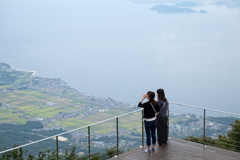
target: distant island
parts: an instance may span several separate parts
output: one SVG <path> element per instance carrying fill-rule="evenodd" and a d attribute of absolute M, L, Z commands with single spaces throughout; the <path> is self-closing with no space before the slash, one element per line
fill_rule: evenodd
<path fill-rule="evenodd" d="M 175 3 L 174 6 L 189 7 L 195 7 L 207 4 L 207 5 L 211 4 L 209 5 L 226 6 L 228 8 L 236 8 L 240 7 L 240 1 L 238 0 L 223 0 L 207 1 L 195 0 L 195 2 L 187 2 L 183 0 L 184 1 L 178 0 L 128 0 L 126 1 L 130 1 L 134 3 L 142 4 L 146 4 L 159 3 L 159 4 L 164 3 L 171 3 L 171 4 Z"/>
<path fill-rule="evenodd" d="M 186 8 L 175 6 L 166 5 L 160 4 L 161 5 L 157 5 L 151 8 L 151 10 L 156 11 L 159 13 L 166 13 L 164 14 L 169 13 L 208 13 L 207 11 L 203 10 L 202 10 L 198 12 L 190 8 Z"/>

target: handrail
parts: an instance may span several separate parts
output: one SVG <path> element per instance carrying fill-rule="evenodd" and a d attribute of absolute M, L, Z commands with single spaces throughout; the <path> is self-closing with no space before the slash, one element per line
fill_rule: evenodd
<path fill-rule="evenodd" d="M 19 146 L 3 151 L 0 152 L 0 154 L 7 152 L 24 147 L 37 143 L 43 141 L 57 137 L 62 135 L 65 134 L 78 130 L 88 127 L 88 129 L 92 126 L 98 124 L 114 119 L 118 119 L 120 117 L 126 116 L 126 115 L 141 111 L 143 110 L 142 108 L 131 112 L 125 113 L 121 115 L 117 116 L 94 123 L 81 127 L 71 130 L 58 134 L 45 138 L 39 140 L 26 144 Z M 175 102 L 168 102 L 171 104 L 179 105 L 187 107 L 200 109 L 204 110 L 204 124 L 205 122 L 205 111 L 207 110 L 222 113 L 233 115 L 240 116 L 240 114 L 233 113 L 229 112 L 221 111 L 213 109 L 206 108 L 195 106 L 184 104 L 179 103 Z M 204 138 L 205 136 L 205 127 L 204 125 L 203 136 Z M 143 143 L 143 137 L 142 138 L 142 145 Z M 143 125 L 141 126 L 143 127 Z M 143 128 L 141 129 L 143 130 Z M 143 132 L 142 135 L 143 136 Z M 204 145 L 205 147 L 205 144 Z"/>
<path fill-rule="evenodd" d="M 125 116 L 126 115 L 131 114 L 142 110 L 144 109 L 140 109 L 130 112 L 117 116 L 101 121 L 99 121 L 95 123 L 91 124 L 81 127 L 68 131 L 55 135 L 39 140 L 29 143 L 19 146 L 0 152 L 0 154 L 11 151 L 17 149 L 31 145 L 39 142 L 54 138 L 58 136 L 60 136 L 64 134 L 72 132 L 78 130 L 88 127 L 101 123 L 114 119 Z"/>
<path fill-rule="evenodd" d="M 206 146 L 206 110 L 211 111 L 222 113 L 233 115 L 238 116 L 240 116 L 240 114 L 233 113 L 222 111 L 217 110 L 213 109 L 206 108 L 194 106 L 190 105 L 184 104 L 173 102 L 168 102 L 171 104 L 179 105 L 188 107 L 195 108 L 203 110 L 203 136 L 202 134 L 203 138 L 203 147 L 205 150 Z"/>
<path fill-rule="evenodd" d="M 185 104 L 183 104 L 175 102 L 169 102 L 170 104 L 174 104 L 184 106 L 194 108 L 201 109 L 205 110 L 203 109 L 216 112 L 229 114 L 233 115 L 240 116 L 240 114 L 233 113 L 229 112 L 221 111 L 213 109 L 206 108 L 194 106 Z"/>

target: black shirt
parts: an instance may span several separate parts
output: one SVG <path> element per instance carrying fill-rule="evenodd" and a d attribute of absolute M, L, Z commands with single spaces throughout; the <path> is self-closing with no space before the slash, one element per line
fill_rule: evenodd
<path fill-rule="evenodd" d="M 155 117 L 155 113 L 153 109 L 151 104 L 149 103 L 151 102 L 147 102 L 143 103 L 139 102 L 138 107 L 140 107 L 144 109 L 144 114 L 143 118 L 151 118 Z M 156 112 L 160 111 L 159 110 L 158 105 L 157 107 L 157 102 L 155 106 L 153 103 L 153 106 Z"/>

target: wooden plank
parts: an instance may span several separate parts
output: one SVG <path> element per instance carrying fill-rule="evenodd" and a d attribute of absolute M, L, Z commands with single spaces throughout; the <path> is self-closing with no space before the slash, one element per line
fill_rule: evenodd
<path fill-rule="evenodd" d="M 217 160 L 215 159 L 222 160 L 239 160 L 240 158 L 240 153 L 210 146 L 208 146 L 204 149 L 202 144 L 197 143 L 184 140 L 175 138 L 171 138 L 168 143 L 168 144 L 160 146 L 156 145 L 155 150 L 156 151 L 149 154 L 144 152 L 144 149 L 146 149 L 146 145 L 145 148 L 137 148 L 119 155 L 119 157 L 114 157 L 110 159 L 113 160 L 117 160 L 115 159 L 126 160 L 160 160 L 158 159 L 165 160 L 190 160 L 188 159 L 195 160 Z"/>

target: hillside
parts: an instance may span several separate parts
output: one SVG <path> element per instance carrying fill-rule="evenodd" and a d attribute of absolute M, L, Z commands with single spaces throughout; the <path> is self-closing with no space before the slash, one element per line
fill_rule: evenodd
<path fill-rule="evenodd" d="M 139 108 L 135 107 L 123 102 L 118 102 L 110 98 L 100 98 L 85 94 L 67 85 L 67 83 L 59 78 L 45 78 L 37 76 L 35 71 L 26 71 L 12 68 L 9 64 L 0 63 L 0 133 L 1 137 L 0 144 L 0 150 L 4 150 L 4 148 L 10 148 L 15 144 L 21 145 L 63 132 L 68 130 L 77 128 L 131 111 Z M 169 132 L 172 137 L 184 138 L 192 135 L 202 137 L 202 118 L 192 114 L 182 114 L 170 112 L 170 118 Z M 141 113 L 140 112 L 119 118 L 119 135 L 121 140 L 120 144 L 121 148 L 125 150 L 138 147 L 141 143 Z M 114 146 L 116 135 L 116 120 L 111 120 L 91 127 L 91 138 L 94 146 L 92 149 L 94 153 L 99 152 L 105 152 L 106 146 Z M 77 146 L 78 152 L 87 153 L 87 129 L 81 129 L 65 135 L 61 138 L 66 139 L 61 144 L 61 154 L 65 151 L 62 149 L 72 145 Z M 208 117 L 206 125 L 207 127 L 207 136 L 216 138 L 219 133 L 224 134 L 229 130 L 229 124 L 234 122 L 237 117 L 216 118 Z M 36 154 L 41 147 L 50 146 L 46 149 L 54 148 L 54 140 L 49 141 L 45 141 L 38 146 L 27 148 L 30 152 Z"/>
<path fill-rule="evenodd" d="M 10 65 L 4 63 L 0 63 L 0 132 L 1 136 L 0 145 L 0 150 L 4 150 L 4 148 L 10 148 L 16 144 L 21 145 L 63 132 L 68 130 L 77 128 L 113 117 L 136 109 L 129 104 L 122 102 L 118 102 L 110 98 L 101 98 L 92 96 L 81 92 L 67 85 L 67 83 L 59 78 L 45 78 L 37 76 L 35 71 L 26 71 L 12 68 Z M 115 130 L 115 121 L 111 121 L 91 128 L 91 131 L 99 135 L 94 139 L 107 139 L 112 136 L 116 135 L 111 131 Z M 86 131 L 84 130 L 80 130 L 64 136 L 69 140 L 61 144 L 63 148 L 75 143 L 76 141 L 81 139 L 82 143 L 87 143 L 85 139 Z M 142 123 L 134 121 L 131 123 L 122 124 L 122 129 L 127 128 L 135 128 L 136 131 L 142 127 L 136 127 Z M 43 146 L 50 146 L 50 144 L 54 144 L 54 142 L 46 141 L 40 145 Z M 40 147 L 28 148 L 28 150 L 35 153 Z M 86 148 L 79 149 L 77 151 L 86 152 Z M 129 134 L 132 132 L 124 132 L 124 134 Z M 121 119 L 121 123 L 126 120 Z M 134 144 L 134 143 L 129 140 L 129 143 Z M 138 119 L 140 120 L 141 115 L 140 114 Z M 75 144 L 78 146 L 83 144 Z M 108 141 L 110 145 L 112 142 Z M 130 115 L 128 118 L 132 118 Z"/>
<path fill-rule="evenodd" d="M 96 97 L 80 92 L 69 86 L 64 81 L 59 78 L 45 78 L 36 76 L 34 71 L 27 71 L 15 69 L 9 65 L 4 63 L 0 63 L 0 113 L 0 123 L 9 123 L 24 124 L 28 121 L 39 121 L 44 124 L 45 128 L 59 127 L 68 128 L 74 128 L 101 120 L 100 115 L 104 115 L 105 118 L 112 117 L 117 113 L 118 114 L 124 113 L 131 110 L 131 105 L 123 102 L 118 102 L 110 98 L 102 98 Z M 119 111 L 117 112 L 112 112 L 113 109 Z"/>

